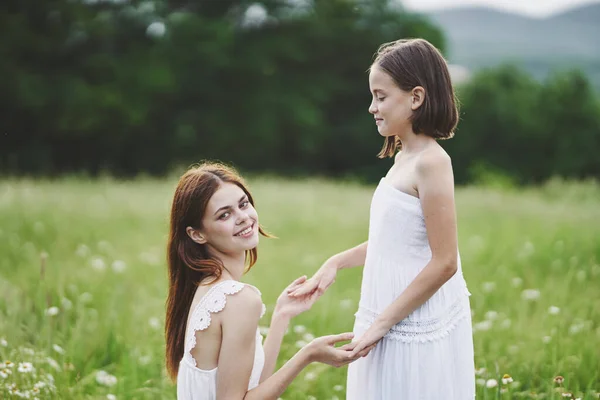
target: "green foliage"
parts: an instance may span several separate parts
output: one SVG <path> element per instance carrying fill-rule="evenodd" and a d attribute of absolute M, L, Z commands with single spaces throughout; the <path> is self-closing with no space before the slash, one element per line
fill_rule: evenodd
<path fill-rule="evenodd" d="M 382 143 L 367 109 L 369 98 L 366 70 L 379 44 L 404 37 L 424 37 L 442 50 L 446 49 L 443 33 L 422 16 L 409 13 L 387 1 L 326 0 L 300 1 L 267 0 L 260 3 L 240 0 L 164 1 L 6 0 L 0 18 L 7 40 L 0 41 L 0 118 L 1 122 L 0 173 L 53 175 L 81 171 L 95 175 L 105 172 L 125 177 L 143 173 L 158 175 L 205 158 L 227 160 L 246 170 L 305 175 L 349 176 L 375 181 L 389 165 L 374 159 Z M 454 160 L 457 182 L 473 181 L 478 167 L 484 165 L 518 182 L 540 182 L 552 176 L 579 178 L 600 175 L 600 160 L 594 153 L 600 146 L 600 105 L 585 76 L 575 72 L 560 73 L 542 85 L 514 66 L 481 72 L 459 90 L 463 116 L 455 139 L 444 142 Z"/>
<path fill-rule="evenodd" d="M 175 399 L 174 385 L 164 375 L 164 306 L 167 290 L 165 252 L 169 205 L 177 178 L 166 180 L 143 179 L 131 181 L 65 179 L 55 180 L 0 180 L 0 364 L 9 359 L 15 364 L 11 375 L 0 379 L 0 398 L 9 398 L 7 383 L 17 383 L 19 391 L 31 391 L 36 381 L 53 382 L 55 394 L 38 396 L 43 399 L 106 399 L 109 392 L 119 399 Z M 467 187 L 457 191 L 456 198 L 462 267 L 470 291 L 474 330 L 475 364 L 478 371 L 477 399 L 563 399 L 552 379 L 559 374 L 565 378 L 562 387 L 576 398 L 592 400 L 600 390 L 598 343 L 600 336 L 600 301 L 597 288 L 600 283 L 600 210 L 597 205 L 599 183 L 572 183 L 555 180 L 540 188 L 505 191 Z M 329 256 L 366 240 L 368 225 L 368 208 L 374 187 L 313 179 L 301 182 L 271 178 L 249 178 L 262 224 L 279 239 L 261 239 L 258 262 L 243 279 L 261 288 L 268 312 L 259 324 L 267 328 L 276 298 L 288 283 L 304 274 L 311 275 Z M 307 312 L 294 319 L 283 344 L 279 364 L 290 358 L 310 337 L 351 331 L 359 299 L 362 268 L 342 270 L 328 292 Z M 290 400 L 345 398 L 346 368 L 338 369 L 315 364 L 308 367 L 281 397 Z M 22 362 L 33 362 L 36 375 L 16 370 Z M 510 374 L 515 382 L 503 385 L 502 375 Z M 493 378 L 499 385 L 488 389 L 485 383 Z"/>

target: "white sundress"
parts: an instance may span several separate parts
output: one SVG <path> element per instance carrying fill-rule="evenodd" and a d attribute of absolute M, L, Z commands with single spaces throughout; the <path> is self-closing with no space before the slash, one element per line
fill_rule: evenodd
<path fill-rule="evenodd" d="M 347 400 L 473 400 L 475 396 L 474 358 L 469 293 L 463 276 L 459 256 L 457 272 L 427 301 L 389 331 L 367 357 L 358 360 L 349 365 L 347 383 Z M 358 339 L 381 313 L 397 298 L 432 259 L 420 200 L 395 188 L 383 178 L 375 191 L 371 206 L 369 228 L 369 238 L 363 276 L 359 308 L 355 316 L 354 334 Z"/>
<path fill-rule="evenodd" d="M 187 328 L 185 339 L 184 354 L 179 366 L 177 381 L 177 400 L 216 400 L 217 367 L 211 370 L 204 370 L 197 367 L 195 360 L 190 353 L 196 344 L 196 332 L 207 329 L 211 322 L 211 314 L 222 311 L 226 304 L 227 296 L 236 294 L 247 285 L 258 291 L 255 287 L 233 280 L 224 280 L 212 286 L 201 299 L 194 309 Z M 262 342 L 262 336 L 257 328 L 254 362 L 248 388 L 250 390 L 258 386 L 261 374 L 264 366 L 265 358 Z M 263 303 L 263 311 L 261 317 L 265 312 L 265 307 Z"/>

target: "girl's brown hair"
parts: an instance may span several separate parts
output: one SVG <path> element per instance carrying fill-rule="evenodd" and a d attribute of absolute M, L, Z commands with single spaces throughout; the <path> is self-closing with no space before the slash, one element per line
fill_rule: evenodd
<path fill-rule="evenodd" d="M 423 87 L 425 91 L 424 103 L 414 112 L 411 118 L 413 131 L 418 134 L 422 133 L 437 139 L 447 139 L 453 137 L 459 117 L 457 102 L 446 62 L 442 55 L 434 46 L 424 39 L 402 39 L 393 42 L 382 44 L 371 67 L 377 66 L 391 77 L 401 90 L 410 91 L 417 86 Z M 400 139 L 396 136 L 385 137 L 384 145 L 378 156 L 379 158 L 392 157 L 401 146 Z"/>
<path fill-rule="evenodd" d="M 211 256 L 206 246 L 193 241 L 186 232 L 188 225 L 199 230 L 209 200 L 224 182 L 235 184 L 245 192 L 250 203 L 254 206 L 254 200 L 243 179 L 234 169 L 223 164 L 207 162 L 188 170 L 180 179 L 175 191 L 170 216 L 170 230 L 167 249 L 169 288 L 166 306 L 165 336 L 166 340 L 166 365 L 169 376 L 174 380 L 177 376 L 179 363 L 183 355 L 187 318 L 196 289 L 208 277 L 209 283 L 219 278 L 225 267 L 218 258 Z M 246 272 L 257 262 L 257 248 L 246 251 Z M 264 236 L 271 236 L 259 226 L 259 232 Z"/>

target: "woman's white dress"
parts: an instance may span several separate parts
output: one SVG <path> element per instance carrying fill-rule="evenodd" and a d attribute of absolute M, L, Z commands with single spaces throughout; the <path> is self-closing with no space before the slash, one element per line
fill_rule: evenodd
<path fill-rule="evenodd" d="M 234 295 L 244 288 L 245 284 L 234 280 L 224 280 L 214 285 L 201 299 L 194 309 L 188 324 L 185 340 L 184 354 L 179 366 L 177 381 L 177 400 L 216 400 L 217 367 L 211 370 L 205 370 L 197 368 L 195 360 L 190 353 L 196 344 L 196 332 L 207 329 L 211 322 L 211 314 L 222 311 L 226 305 L 227 296 Z M 265 359 L 262 343 L 262 336 L 257 328 L 254 362 L 249 383 L 249 390 L 258 386 Z M 263 303 L 263 315 L 265 310 Z M 251 287 L 258 291 L 255 287 Z"/>
<path fill-rule="evenodd" d="M 463 276 L 459 257 L 457 272 L 430 299 L 390 330 L 369 355 L 349 365 L 347 384 L 347 400 L 472 400 L 475 396 L 474 360 L 469 293 Z M 430 261 L 431 255 L 421 204 L 418 198 L 398 190 L 383 178 L 374 193 L 370 211 L 369 238 L 361 291 L 361 296 L 354 327 L 355 337 L 360 337 L 380 314 L 399 296 Z"/>

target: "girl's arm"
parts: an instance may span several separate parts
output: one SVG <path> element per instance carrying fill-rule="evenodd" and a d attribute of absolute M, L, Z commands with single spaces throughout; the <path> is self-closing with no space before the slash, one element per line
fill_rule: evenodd
<path fill-rule="evenodd" d="M 290 296 L 296 297 L 300 297 L 315 293 L 319 296 L 323 294 L 327 289 L 335 281 L 337 270 L 345 268 L 351 268 L 364 265 L 366 257 L 367 246 L 368 242 L 365 242 L 352 248 L 336 254 L 328 259 L 316 273 L 313 277 L 308 280 L 301 286 L 297 289 L 290 292 Z"/>
<path fill-rule="evenodd" d="M 458 253 L 456 217 L 454 199 L 454 186 L 452 169 L 450 157 L 444 152 L 437 149 L 422 154 L 417 163 L 417 185 L 421 204 L 423 211 L 428 238 L 432 254 L 431 260 L 396 300 L 389 305 L 378 317 L 372 325 L 356 343 L 353 352 L 358 352 L 382 338 L 393 326 L 401 321 L 426 301 L 446 282 L 457 272 L 457 263 Z"/>

